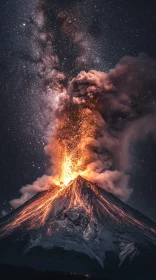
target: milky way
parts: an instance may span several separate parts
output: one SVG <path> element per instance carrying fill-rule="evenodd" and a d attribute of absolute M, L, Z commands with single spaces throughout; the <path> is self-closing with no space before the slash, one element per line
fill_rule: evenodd
<path fill-rule="evenodd" d="M 14 42 L 14 52 L 10 52 L 11 56 L 16 53 L 16 58 L 9 65 L 10 70 L 14 76 L 13 81 L 8 83 L 9 91 L 14 87 L 14 95 L 8 103 L 11 124 L 9 127 L 8 133 L 12 143 L 18 143 L 19 148 L 21 144 L 21 155 L 17 156 L 17 165 L 14 159 L 13 169 L 15 165 L 20 175 L 19 162 L 23 162 L 26 167 L 22 172 L 22 176 L 18 183 L 14 180 L 17 191 L 20 186 L 32 181 L 44 173 L 46 163 L 43 154 L 43 147 L 49 140 L 49 136 L 54 128 L 54 124 L 49 117 L 54 108 L 54 101 L 51 94 L 52 80 L 58 84 L 54 78 L 56 73 L 60 75 L 58 78 L 62 88 L 67 87 L 68 82 L 82 70 L 86 71 L 93 69 L 105 71 L 114 66 L 124 54 L 130 53 L 136 55 L 140 51 L 148 50 L 148 40 L 149 32 L 143 28 L 139 28 L 137 21 L 140 14 L 135 8 L 133 14 L 133 22 L 135 28 L 130 25 L 133 6 L 129 7 L 131 13 L 122 6 L 119 0 L 118 6 L 111 3 L 106 3 L 94 1 L 68 1 L 68 4 L 54 1 L 42 1 L 42 5 L 38 1 L 28 4 L 28 8 L 18 1 L 16 6 L 16 11 L 18 11 L 16 25 L 14 21 L 14 30 L 11 35 Z M 49 58 L 51 54 L 55 56 L 55 66 Z M 150 21 L 147 25 L 150 29 L 153 22 L 153 17 L 151 16 Z M 146 32 L 147 46 L 143 44 L 145 36 Z M 51 69 L 56 69 L 52 77 Z M 14 126 L 16 133 L 11 133 Z M 11 197 L 15 197 L 13 189 Z M 17 72 L 17 65 L 14 61 L 19 62 Z M 147 14 L 151 7 L 147 7 Z M 56 97 L 55 104 L 56 106 L 58 101 Z M 9 46 L 13 46 L 9 41 Z M 31 176 L 32 171 L 35 175 Z M 64 92 L 61 97 L 64 98 Z M 142 18 L 142 22 L 146 20 Z M 17 109 L 17 101 L 19 100 Z M 18 179 L 17 171 L 16 176 Z"/>

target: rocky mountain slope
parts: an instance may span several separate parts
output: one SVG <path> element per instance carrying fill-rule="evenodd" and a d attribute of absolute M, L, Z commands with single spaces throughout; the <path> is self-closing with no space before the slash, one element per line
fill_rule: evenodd
<path fill-rule="evenodd" d="M 65 194 L 56 199 L 43 226 L 29 228 L 26 222 L 15 228 L 10 232 L 5 232 L 5 228 L 16 219 L 25 208 L 39 200 L 47 196 L 47 192 L 40 193 L 20 207 L 1 219 L 0 224 L 0 231 L 1 235 L 0 242 L 0 262 L 10 264 L 25 266 L 30 266 L 37 269 L 44 270 L 64 271 L 95 276 L 101 276 L 107 269 L 119 269 L 126 267 L 140 266 L 148 262 L 153 265 L 156 254 L 156 224 L 136 210 L 127 205 L 111 194 L 105 191 L 99 186 L 79 177 L 71 182 Z M 75 199 L 75 203 L 71 203 L 71 199 Z M 37 223 L 37 219 L 33 222 Z"/>

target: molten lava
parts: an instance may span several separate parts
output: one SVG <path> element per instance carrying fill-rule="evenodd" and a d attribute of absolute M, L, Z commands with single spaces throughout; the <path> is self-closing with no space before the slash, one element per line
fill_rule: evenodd
<path fill-rule="evenodd" d="M 48 218 L 52 208 L 55 209 L 56 202 L 63 198 L 66 205 L 66 199 L 68 196 L 68 202 L 66 206 L 68 208 L 80 205 L 85 208 L 87 212 L 91 213 L 91 209 L 85 205 L 79 193 L 77 186 L 75 185 L 71 188 L 71 182 L 80 175 L 87 179 L 89 176 L 89 165 L 96 156 L 95 150 L 96 148 L 96 143 L 94 143 L 95 136 L 98 132 L 99 127 L 97 123 L 99 119 L 99 112 L 94 113 L 84 106 L 76 106 L 70 105 L 62 114 L 57 123 L 55 132 L 50 143 L 46 148 L 46 151 L 52 160 L 52 171 L 54 175 L 50 177 L 48 184 L 49 186 L 49 190 L 46 195 L 42 197 L 35 202 L 25 207 L 15 218 L 10 224 L 5 227 L 5 232 L 11 231 L 25 224 L 28 229 L 37 228 L 43 226 Z"/>
<path fill-rule="evenodd" d="M 79 103 L 67 102 L 60 114 L 55 125 L 55 130 L 51 137 L 51 140 L 45 149 L 47 154 L 50 156 L 52 165 L 51 172 L 52 176 L 48 180 L 47 184 L 50 189 L 31 203 L 24 205 L 22 209 L 11 216 L 10 222 L 4 225 L 1 236 L 6 235 L 20 227 L 25 227 L 29 230 L 42 227 L 48 223 L 48 232 L 52 232 L 49 229 L 60 212 L 76 206 L 81 206 L 89 215 L 91 219 L 95 218 L 102 224 L 104 215 L 110 222 L 112 221 L 119 227 L 124 224 L 130 227 L 136 226 L 142 229 L 147 229 L 156 234 L 156 229 L 141 222 L 129 214 L 118 206 L 118 201 L 115 205 L 109 200 L 105 194 L 103 189 L 107 189 L 106 185 L 107 183 L 105 175 L 109 169 L 110 174 L 113 167 L 112 161 L 110 156 L 111 152 L 107 148 L 107 137 L 105 137 L 105 146 L 101 146 L 106 128 L 106 124 L 104 119 L 101 114 L 101 105 L 97 95 L 93 96 L 89 94 L 88 98 L 85 95 L 85 102 L 81 102 L 81 96 L 79 99 Z M 95 173 L 103 179 L 103 185 L 95 184 Z M 111 180 L 110 190 L 114 187 Z M 81 85 L 79 85 L 80 96 L 81 94 Z M 121 181 L 116 176 L 116 182 Z M 116 183 L 116 189 L 119 189 Z"/>
<path fill-rule="evenodd" d="M 100 117 L 99 113 L 95 111 L 94 113 L 88 108 L 83 105 L 79 106 L 72 105 L 67 108 L 59 119 L 57 123 L 57 128 L 55 132 L 49 145 L 45 149 L 50 157 L 52 162 L 53 182 L 57 185 L 62 185 L 66 186 L 71 181 L 78 177 L 79 175 L 90 180 L 89 167 L 92 162 L 97 160 L 97 156 L 98 144 L 95 140 L 95 136 L 100 133 L 99 122 Z"/>
<path fill-rule="evenodd" d="M 1 236 L 6 235 L 20 227 L 25 227 L 30 230 L 35 228 L 39 228 L 45 225 L 48 221 L 49 229 L 54 220 L 57 214 L 66 209 L 72 208 L 76 206 L 80 206 L 84 208 L 86 212 L 90 215 L 90 218 L 99 217 L 99 221 L 103 215 L 107 216 L 109 220 L 113 220 L 118 225 L 124 223 L 131 226 L 137 226 L 143 229 L 148 229 L 150 228 L 131 216 L 117 206 L 110 202 L 102 193 L 103 189 L 99 186 L 91 182 L 90 169 L 91 162 L 96 160 L 96 154 L 98 149 L 98 145 L 95 140 L 95 134 L 99 134 L 99 127 L 98 122 L 100 117 L 98 112 L 95 111 L 94 113 L 84 106 L 76 107 L 70 106 L 62 115 L 57 124 L 57 128 L 50 144 L 46 148 L 47 153 L 49 154 L 52 160 L 54 175 L 50 177 L 47 183 L 49 186 L 49 190 L 33 202 L 23 207 L 19 212 L 15 213 L 8 224 L 4 226 Z M 154 228 L 149 229 L 154 233 L 156 233 Z M 78 180 L 82 177 L 86 179 Z M 47 232 L 51 232 L 48 228 Z"/>
<path fill-rule="evenodd" d="M 17 229 L 25 228 L 28 230 L 30 230 L 42 227 L 46 224 L 47 230 L 47 234 L 52 234 L 51 228 L 56 218 L 61 213 L 65 210 L 74 208 L 76 206 L 81 206 L 89 215 L 91 220 L 92 219 L 96 218 L 100 224 L 105 225 L 105 219 L 110 223 L 116 224 L 116 227 L 120 229 L 127 226 L 133 230 L 133 227 L 142 230 L 148 230 L 152 233 L 156 234 L 156 229 L 142 222 L 134 217 L 130 214 L 125 211 L 118 203 L 114 203 L 107 197 L 107 193 L 99 186 L 88 181 L 79 176 L 79 177 L 72 181 L 67 185 L 58 186 L 49 181 L 49 184 L 51 184 L 51 188 L 46 192 L 42 193 L 42 196 L 36 199 L 27 205 L 24 205 L 22 209 L 18 212 L 13 215 L 8 223 L 4 225 L 1 233 L 1 237 L 5 236 Z"/>

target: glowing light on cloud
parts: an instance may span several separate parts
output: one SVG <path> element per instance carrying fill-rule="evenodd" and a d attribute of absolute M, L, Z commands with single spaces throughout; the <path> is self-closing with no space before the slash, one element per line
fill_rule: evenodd
<path fill-rule="evenodd" d="M 50 30 L 46 29 L 46 17 L 40 6 L 35 22 L 38 33 L 38 40 L 41 40 L 40 58 L 38 64 L 39 73 L 43 83 L 44 91 L 42 96 L 43 108 L 43 114 L 47 125 L 44 129 L 47 144 L 45 148 L 45 153 L 50 157 L 51 167 L 49 171 L 49 177 L 45 175 L 34 183 L 21 189 L 22 197 L 11 202 L 15 208 L 22 204 L 36 193 L 49 189 L 50 191 L 33 205 L 28 206 L 16 220 L 12 222 L 11 226 L 15 228 L 28 221 L 29 223 L 28 228 L 34 228 L 39 220 L 39 226 L 44 224 L 48 216 L 51 207 L 54 207 L 55 201 L 63 196 L 68 196 L 70 190 L 71 198 L 68 207 L 78 204 L 85 206 L 76 187 L 70 188 L 72 181 L 80 175 L 90 181 L 96 183 L 102 188 L 120 198 L 124 200 L 128 198 L 132 191 L 127 184 L 128 179 L 125 173 L 128 159 L 127 147 L 132 134 L 134 140 L 139 136 L 137 131 L 132 133 L 133 128 L 137 126 L 138 121 L 143 124 L 150 122 L 150 131 L 153 131 L 154 127 L 152 123 L 155 116 L 156 82 L 155 83 L 156 69 L 156 62 L 148 58 L 141 58 L 127 57 L 123 58 L 115 68 L 106 73 L 94 70 L 86 71 L 81 71 L 75 78 L 71 79 L 71 71 L 62 71 L 59 58 L 55 51 L 57 38 L 56 34 Z M 85 66 L 90 64 L 90 56 L 86 55 L 88 44 L 79 28 L 79 22 L 75 21 L 75 25 L 70 25 L 72 15 L 66 11 L 59 11 L 57 16 L 61 21 L 61 26 L 60 31 L 66 39 L 71 34 L 72 45 L 76 46 L 79 51 L 75 61 L 76 69 L 82 68 L 82 62 L 86 58 Z M 121 212 L 123 219 L 129 220 L 130 218 Z M 112 207 L 112 212 L 116 210 L 111 206 L 107 205 L 107 210 Z"/>

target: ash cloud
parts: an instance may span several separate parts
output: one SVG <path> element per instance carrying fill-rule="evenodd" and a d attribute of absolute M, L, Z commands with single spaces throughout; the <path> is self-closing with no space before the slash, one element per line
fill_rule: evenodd
<path fill-rule="evenodd" d="M 37 12 L 32 17 L 34 28 L 34 44 L 33 42 L 34 55 L 37 59 L 38 73 L 43 84 L 43 91 L 40 100 L 40 121 L 42 130 L 47 143 L 46 152 L 51 158 L 51 174 L 57 173 L 57 156 L 54 151 L 54 145 L 53 141 L 55 137 L 59 137 L 59 123 L 64 113 L 68 112 L 69 118 L 73 111 L 81 108 L 84 113 L 84 118 L 89 115 L 95 116 L 94 121 L 96 124 L 93 137 L 90 133 L 90 129 L 88 126 L 88 133 L 79 141 L 78 148 L 82 155 L 84 147 L 89 149 L 91 156 L 82 172 L 86 176 L 85 169 L 87 172 L 88 179 L 99 184 L 105 189 L 123 200 L 128 199 L 132 191 L 128 184 L 128 177 L 126 174 L 130 167 L 128 149 L 129 143 L 137 141 L 137 139 L 146 137 L 147 133 L 155 133 L 156 91 L 156 62 L 147 56 L 133 57 L 123 57 L 116 67 L 108 72 L 102 72 L 94 70 L 80 72 L 77 77 L 71 80 L 71 76 L 83 69 L 87 69 L 92 68 L 92 60 L 94 55 L 91 56 L 88 50 L 92 46 L 92 40 L 86 36 L 86 28 L 80 24 L 81 18 L 74 5 L 70 12 L 66 6 L 57 8 L 59 7 L 54 5 L 53 10 L 49 10 L 48 2 L 38 4 Z M 36 193 L 50 188 L 49 177 L 45 175 L 33 184 L 21 188 L 22 198 L 11 201 L 11 205 L 16 208 L 28 200 Z M 50 16 L 55 19 L 57 32 L 49 23 Z M 77 22 L 70 26 L 70 21 L 74 21 L 75 17 Z M 69 70 L 69 60 L 70 54 L 72 63 Z M 63 45 L 64 49 L 63 57 L 60 51 Z M 69 50 L 74 51 L 69 54 Z"/>
<path fill-rule="evenodd" d="M 37 116 L 37 125 L 45 142 L 54 129 L 55 125 L 55 112 L 57 115 L 60 102 L 65 98 L 67 85 L 69 80 L 83 69 L 88 70 L 94 67 L 97 60 L 100 64 L 100 55 L 101 51 L 95 38 L 89 34 L 90 22 L 84 20 L 90 18 L 90 8 L 82 10 L 81 1 L 68 1 L 68 3 L 63 3 L 60 1 L 53 1 L 53 2 L 46 0 L 42 1 L 38 0 L 34 11 L 31 18 L 30 25 L 31 56 L 32 61 L 36 62 L 36 70 L 42 83 L 39 86 L 38 92 L 40 92 L 38 99 L 34 105 Z"/>
<path fill-rule="evenodd" d="M 37 179 L 32 185 L 27 185 L 23 187 L 20 189 L 20 193 L 22 194 L 20 198 L 15 199 L 11 201 L 10 202 L 11 206 L 16 209 L 17 208 L 21 205 L 22 205 L 27 201 L 33 197 L 36 193 L 39 193 L 48 190 L 50 186 L 50 177 L 46 175 L 41 176 L 43 177 Z"/>
<path fill-rule="evenodd" d="M 75 110 L 80 106 L 84 112 L 97 117 L 94 138 L 91 138 L 89 134 L 82 138 L 79 143 L 79 149 L 82 153 L 89 142 L 89 146 L 91 157 L 85 167 L 88 175 L 88 179 L 99 184 L 102 187 L 113 194 L 124 200 L 128 199 L 132 191 L 128 186 L 128 177 L 126 174 L 129 164 L 128 146 L 131 141 L 136 141 L 137 139 L 146 137 L 147 133 L 155 133 L 156 105 L 156 62 L 150 58 L 124 57 L 117 65 L 114 69 L 112 69 L 107 73 L 91 70 L 88 72 L 82 72 L 70 82 L 64 93 L 64 98 L 60 99 L 55 112 L 56 123 L 61 118 L 63 113 L 68 111 L 70 116 L 70 108 Z M 22 204 L 37 192 L 45 189 L 47 179 L 45 176 L 45 180 L 41 178 L 31 186 L 26 186 L 21 189 L 22 197 L 11 202 L 12 206 L 16 207 Z M 48 154 L 51 155 L 52 169 L 57 169 L 57 156 L 53 151 L 53 143 L 54 135 L 51 133 L 51 138 L 46 149 Z M 56 125 L 55 130 L 58 138 L 61 132 Z"/>
<path fill-rule="evenodd" d="M 96 182 L 97 182 L 107 190 L 124 200 L 128 198 L 132 190 L 128 186 L 126 182 L 128 179 L 125 174 L 129 166 L 129 161 L 128 146 L 130 142 L 135 141 L 139 138 L 143 138 L 149 133 L 155 133 L 156 105 L 156 62 L 149 57 L 145 56 L 146 57 L 125 57 L 119 62 L 115 68 L 106 73 L 100 72 L 95 70 L 91 70 L 87 73 L 82 71 L 69 85 L 68 92 L 72 102 L 78 105 L 88 106 L 90 100 L 97 104 L 93 110 L 93 114 L 96 109 L 100 113 L 99 122 L 96 126 L 100 125 L 101 117 L 104 122 L 102 127 L 101 125 L 101 135 L 96 137 L 99 147 L 97 154 L 97 160 L 91 163 L 91 179 Z M 107 182 L 105 182 L 105 174 L 107 174 Z M 98 172 L 96 171 L 100 165 L 100 168 Z"/>

